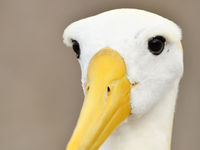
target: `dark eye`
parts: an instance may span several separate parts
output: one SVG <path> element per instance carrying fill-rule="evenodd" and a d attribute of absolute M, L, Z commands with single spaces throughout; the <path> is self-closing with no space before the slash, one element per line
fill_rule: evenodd
<path fill-rule="evenodd" d="M 157 37 L 154 37 L 148 41 L 148 48 L 152 54 L 157 55 L 159 55 L 163 50 L 165 45 L 165 41 L 166 41 L 164 37 L 160 36 L 155 36 Z"/>
<path fill-rule="evenodd" d="M 75 53 L 76 53 L 76 57 L 79 58 L 80 56 L 80 49 L 79 44 L 76 40 L 72 40 L 72 47 Z"/>

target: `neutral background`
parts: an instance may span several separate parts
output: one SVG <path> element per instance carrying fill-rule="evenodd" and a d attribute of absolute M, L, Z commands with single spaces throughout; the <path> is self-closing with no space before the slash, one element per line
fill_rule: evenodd
<path fill-rule="evenodd" d="M 200 150 L 200 58 L 200 51 L 199 47 L 200 39 L 200 1 L 198 0 L 139 0 L 74 0 L 0 0 L 0 150 L 64 150 L 67 142 L 75 125 L 83 100 L 83 96 L 80 79 L 81 74 L 78 62 L 72 49 L 65 47 L 62 41 L 62 34 L 65 27 L 73 21 L 111 9 L 124 7 L 144 9 L 161 15 L 175 21 L 183 30 L 183 39 L 185 70 L 184 78 L 181 83 L 175 118 L 172 146 L 172 150 Z"/>

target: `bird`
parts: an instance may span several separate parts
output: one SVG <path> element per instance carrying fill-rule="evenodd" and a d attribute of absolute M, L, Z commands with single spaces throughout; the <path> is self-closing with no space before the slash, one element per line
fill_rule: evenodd
<path fill-rule="evenodd" d="M 183 75 L 184 66 L 183 63 L 182 30 L 176 23 L 159 15 L 143 10 L 131 8 L 121 8 L 103 12 L 94 16 L 82 19 L 72 23 L 65 28 L 63 35 L 63 41 L 67 46 L 72 47 L 80 64 L 81 72 L 81 80 L 84 96 L 84 100 L 80 115 L 71 138 L 66 146 L 66 150 L 162 150 L 171 150 L 171 144 L 174 115 L 179 86 L 180 81 Z"/>

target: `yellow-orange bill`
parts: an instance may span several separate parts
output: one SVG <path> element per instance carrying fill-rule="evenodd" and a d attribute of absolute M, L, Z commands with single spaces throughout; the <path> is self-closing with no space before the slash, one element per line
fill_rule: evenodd
<path fill-rule="evenodd" d="M 118 52 L 107 48 L 101 50 L 94 56 L 90 62 L 88 70 L 87 79 L 87 85 L 85 88 L 85 97 L 84 102 L 79 118 L 77 125 L 69 142 L 67 146 L 66 150 L 97 150 L 108 137 L 117 127 L 119 124 L 127 118 L 131 111 L 131 109 L 129 101 L 131 84 L 130 83 L 126 76 L 126 66 L 123 59 Z"/>

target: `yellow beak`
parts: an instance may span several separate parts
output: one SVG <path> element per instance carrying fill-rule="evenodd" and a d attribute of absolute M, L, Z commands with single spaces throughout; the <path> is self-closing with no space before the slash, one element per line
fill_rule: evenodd
<path fill-rule="evenodd" d="M 70 141 L 67 146 L 67 150 L 97 150 L 108 137 L 118 126 L 118 125 L 128 117 L 131 111 L 131 109 L 129 101 L 131 84 L 130 83 L 126 76 L 126 67 L 125 63 L 123 59 L 118 52 L 107 48 L 101 50 L 94 56 L 90 62 L 88 70 L 87 79 L 87 84 L 85 88 L 85 97 L 84 102 L 79 118 L 78 122 Z"/>

